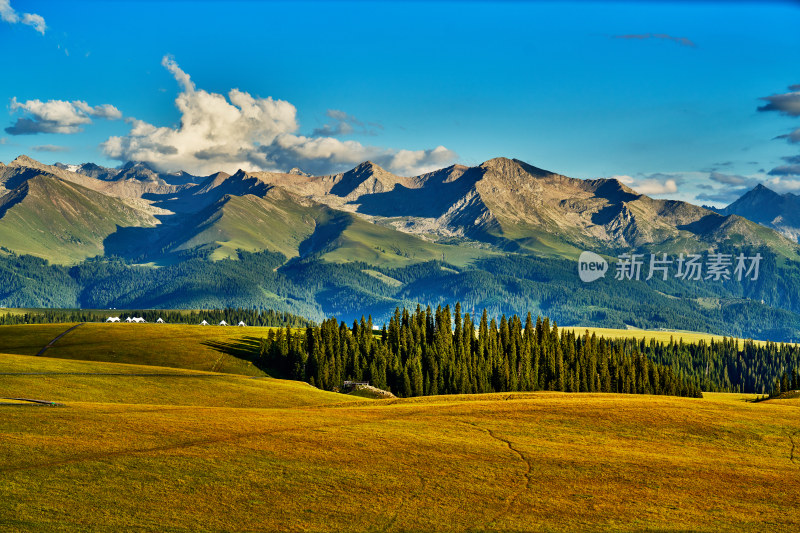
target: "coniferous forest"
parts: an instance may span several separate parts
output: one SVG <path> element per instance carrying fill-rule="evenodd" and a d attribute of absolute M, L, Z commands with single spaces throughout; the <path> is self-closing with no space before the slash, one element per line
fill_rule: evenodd
<path fill-rule="evenodd" d="M 403 397 L 427 395 L 548 390 L 574 392 L 605 392 L 673 395 L 699 397 L 702 391 L 770 392 L 782 378 L 785 387 L 798 384 L 795 368 L 800 368 L 800 347 L 770 343 L 762 346 L 748 340 L 742 345 L 731 339 L 715 342 L 685 343 L 607 339 L 560 330 L 556 324 L 540 317 L 534 322 L 529 313 L 524 322 L 516 315 L 488 320 L 485 310 L 477 325 L 468 313 L 462 316 L 460 304 L 451 312 L 449 306 L 435 309 L 396 310 L 388 325 L 377 334 L 370 319 L 355 321 L 351 327 L 332 318 L 299 332 L 287 328 L 270 332 L 261 344 L 261 364 L 283 377 L 303 380 L 325 390 L 338 390 L 346 380 L 365 381 Z"/>
<path fill-rule="evenodd" d="M 701 396 L 699 382 L 647 357 L 638 348 L 594 337 L 584 338 L 569 332 L 560 332 L 557 325 L 539 317 L 534 325 L 529 313 L 524 324 L 517 315 L 488 320 L 485 310 L 477 326 L 469 314 L 461 315 L 461 305 L 457 303 L 453 314 L 448 306 L 435 310 L 418 308 L 413 312 L 397 310 L 379 336 L 375 335 L 370 319 L 354 322 L 352 328 L 332 318 L 298 333 L 288 329 L 271 331 L 262 344 L 261 355 L 263 364 L 286 377 L 304 380 L 322 389 L 335 390 L 346 380 L 365 381 L 403 397 L 427 395 L 546 390 L 584 392 L 609 392 Z"/>

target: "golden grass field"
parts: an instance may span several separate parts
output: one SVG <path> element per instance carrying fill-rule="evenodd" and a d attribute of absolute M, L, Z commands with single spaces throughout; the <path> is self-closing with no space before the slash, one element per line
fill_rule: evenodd
<path fill-rule="evenodd" d="M 45 355 L 51 357 L 161 366 L 173 366 L 190 369 L 260 376 L 266 375 L 247 361 L 237 356 L 251 356 L 257 353 L 260 339 L 266 337 L 269 327 L 229 327 L 169 324 L 86 323 L 71 331 L 50 348 Z M 76 324 L 48 324 L 0 326 L 0 352 L 35 355 L 54 338 Z"/>
<path fill-rule="evenodd" d="M 161 338 L 140 356 L 148 365 L 76 360 L 80 350 L 75 345 L 60 358 L 57 347 L 84 326 L 63 337 L 43 358 L 24 354 L 0 355 L 0 397 L 30 397 L 64 403 L 64 407 L 0 406 L 0 531 L 566 531 L 585 530 L 798 531 L 800 522 L 800 447 L 800 399 L 750 402 L 752 395 L 706 394 L 704 399 L 604 394 L 526 393 L 373 400 L 320 391 L 300 382 L 154 366 L 153 358 L 168 362 L 168 355 L 144 356 L 166 341 Z M 10 336 L 0 328 L 0 353 Z M 184 354 L 173 366 L 191 363 Z"/>
<path fill-rule="evenodd" d="M 634 329 L 622 329 L 587 327 L 570 327 L 561 328 L 573 332 L 577 335 L 583 335 L 588 330 L 590 334 L 594 333 L 598 337 L 628 339 L 644 339 L 648 341 L 652 338 L 657 342 L 669 343 L 671 339 L 678 343 L 682 338 L 684 343 L 696 343 L 702 340 L 708 344 L 713 340 L 718 343 L 726 337 L 708 333 L 685 331 L 661 331 Z M 757 345 L 764 345 L 767 341 L 760 340 L 756 340 Z M 741 345 L 744 339 L 739 339 Z"/>

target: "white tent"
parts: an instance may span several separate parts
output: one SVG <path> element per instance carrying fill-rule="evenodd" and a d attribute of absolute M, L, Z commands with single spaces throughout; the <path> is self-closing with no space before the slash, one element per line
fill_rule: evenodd
<path fill-rule="evenodd" d="M 228 325 L 224 320 L 219 323 L 219 326 L 228 326 Z"/>
<path fill-rule="evenodd" d="M 238 324 L 238 327 L 246 327 L 246 323 L 245 325 L 244 321 L 240 321 Z"/>
<path fill-rule="evenodd" d="M 210 324 L 205 320 L 204 320 L 198 325 L 204 326 L 208 326 Z"/>
<path fill-rule="evenodd" d="M 108 317 L 106 321 L 107 322 L 120 322 L 120 321 L 119 317 Z"/>
<path fill-rule="evenodd" d="M 164 320 L 163 319 L 159 317 L 156 322 L 157 323 L 164 323 Z"/>
<path fill-rule="evenodd" d="M 142 317 L 134 317 L 132 321 L 136 323 L 142 323 L 146 322 L 144 318 Z"/>
<path fill-rule="evenodd" d="M 130 323 L 134 321 L 134 319 L 130 317 L 127 317 L 125 320 L 125 322 Z"/>

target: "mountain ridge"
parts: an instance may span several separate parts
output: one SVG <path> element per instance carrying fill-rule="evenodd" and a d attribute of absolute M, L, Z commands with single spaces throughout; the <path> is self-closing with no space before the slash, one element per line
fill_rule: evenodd
<path fill-rule="evenodd" d="M 509 158 L 495 158 L 475 166 L 454 165 L 411 177 L 397 176 L 368 161 L 338 175 L 309 176 L 303 173 L 253 172 L 217 173 L 200 178 L 178 173 L 164 175 L 136 163 L 106 174 L 101 166 L 45 165 L 24 157 L 0 168 L 0 305 L 82 307 L 265 307 L 302 314 L 316 320 L 333 314 L 348 321 L 367 313 L 384 320 L 396 306 L 437 305 L 461 301 L 465 309 L 487 309 L 495 315 L 504 312 L 544 314 L 564 325 L 663 327 L 782 339 L 800 339 L 800 247 L 771 229 L 734 214 L 720 214 L 686 202 L 652 199 L 613 179 L 578 180 Z M 588 249 L 612 261 L 621 253 L 659 254 L 760 253 L 764 259 L 759 280 L 707 282 L 655 278 L 641 281 L 617 282 L 612 274 L 587 286 L 576 273 L 577 257 Z"/>
<path fill-rule="evenodd" d="M 501 157 L 490 159 L 474 167 L 454 165 L 417 176 L 401 178 L 368 160 L 345 172 L 320 176 L 270 172 L 247 172 L 241 169 L 232 175 L 222 172 L 179 185 L 171 185 L 148 165 L 130 162 L 111 175 L 107 168 L 91 164 L 78 165 L 76 172 L 44 164 L 22 155 L 0 171 L 0 186 L 13 177 L 41 172 L 123 200 L 132 207 L 156 216 L 169 226 L 171 217 L 187 216 L 219 201 L 224 195 L 265 197 L 273 187 L 288 192 L 295 203 L 302 198 L 338 211 L 349 212 L 366 221 L 430 241 L 459 238 L 504 250 L 574 256 L 581 249 L 605 252 L 659 245 L 667 251 L 698 251 L 728 240 L 750 245 L 766 245 L 785 255 L 793 255 L 792 243 L 777 233 L 766 232 L 748 219 L 736 220 L 736 213 L 720 213 L 678 200 L 659 200 L 643 195 L 614 179 L 581 180 L 545 170 L 516 159 Z M 81 174 L 79 170 L 98 175 L 101 179 Z"/>

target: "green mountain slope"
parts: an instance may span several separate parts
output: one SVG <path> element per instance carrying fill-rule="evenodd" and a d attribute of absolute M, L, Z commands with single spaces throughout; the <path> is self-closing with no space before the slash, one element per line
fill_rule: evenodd
<path fill-rule="evenodd" d="M 167 252 L 187 252 L 199 250 L 210 252 L 209 259 L 237 258 L 239 251 L 258 252 L 265 251 L 282 253 L 287 259 L 310 256 L 334 263 L 362 262 L 375 266 L 395 267 L 435 260 L 443 260 L 454 265 L 465 266 L 475 259 L 493 255 L 489 250 L 474 247 L 449 245 L 428 241 L 418 236 L 404 233 L 392 227 L 373 223 L 353 214 L 335 209 L 289 192 L 284 189 L 247 178 L 245 174 L 224 178 L 212 186 L 206 186 L 200 197 L 204 194 L 219 194 L 220 190 L 240 190 L 253 191 L 242 195 L 224 194 L 216 201 L 170 231 L 164 239 L 169 243 L 160 247 Z"/>
<path fill-rule="evenodd" d="M 44 258 L 59 264 L 70 264 L 104 253 L 103 241 L 120 227 L 156 225 L 156 219 L 116 199 L 55 177 L 42 174 L 25 180 L 0 199 L 0 243 L 6 248 L 21 254 L 28 254 Z"/>
<path fill-rule="evenodd" d="M 477 259 L 497 255 L 494 251 L 465 244 L 457 245 L 450 245 L 431 242 L 417 236 L 401 232 L 393 228 L 370 223 L 354 215 L 348 215 L 347 226 L 326 246 L 321 256 L 324 260 L 336 263 L 361 262 L 371 265 L 392 268 L 436 260 L 461 267 L 466 267 Z"/>
<path fill-rule="evenodd" d="M 311 202 L 303 201 L 280 189 L 272 188 L 262 198 L 251 194 L 241 196 L 225 195 L 217 202 L 202 211 L 191 225 L 183 229 L 183 239 L 173 250 L 182 251 L 200 248 L 212 250 L 211 259 L 236 258 L 239 250 L 254 252 L 267 250 L 280 253 L 289 258 L 299 256 L 301 244 L 312 235 L 318 225 L 323 224 L 333 216 L 329 208 Z"/>

